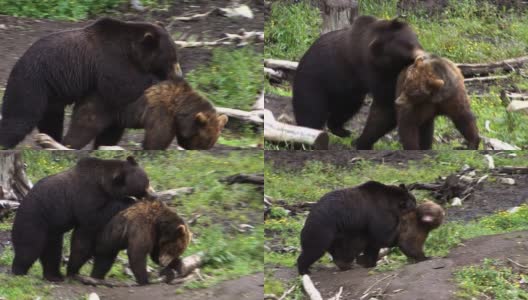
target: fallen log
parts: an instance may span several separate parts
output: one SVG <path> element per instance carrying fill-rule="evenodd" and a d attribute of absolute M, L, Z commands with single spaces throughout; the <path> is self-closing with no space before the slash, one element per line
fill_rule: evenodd
<path fill-rule="evenodd" d="M 58 142 L 48 135 L 43 133 L 39 133 L 34 136 L 34 138 L 35 142 L 41 147 L 44 149 L 49 150 L 76 150 L 67 147 Z M 113 150 L 120 151 L 125 150 L 125 149 L 119 146 L 100 146 L 99 145 L 98 150 L 107 150 L 105 151 Z"/>
<path fill-rule="evenodd" d="M 271 111 L 264 109 L 264 136 L 265 140 L 276 142 L 281 142 L 303 144 L 312 146 L 316 150 L 328 150 L 329 144 L 329 136 L 327 132 L 310 128 L 303 127 L 282 123 L 276 120 L 275 119 Z"/>
<path fill-rule="evenodd" d="M 173 42 L 181 48 L 190 48 L 212 46 L 219 46 L 232 45 L 243 46 L 247 45 L 250 41 L 257 42 L 264 42 L 264 33 L 259 31 L 253 31 L 247 32 L 242 30 L 238 34 L 224 33 L 224 37 L 214 41 L 196 41 L 192 42 L 183 40 L 177 40 Z"/>
<path fill-rule="evenodd" d="M 235 109 L 230 108 L 216 107 L 216 109 L 218 113 L 227 115 L 230 118 L 234 118 L 239 120 L 243 122 L 255 124 L 260 125 L 264 123 L 264 117 L 263 110 L 246 111 Z"/>
<path fill-rule="evenodd" d="M 180 188 L 173 189 L 157 192 L 156 193 L 157 199 L 163 202 L 168 202 L 172 201 L 173 198 L 191 194 L 195 192 L 193 187 L 182 187 Z"/>
<path fill-rule="evenodd" d="M 498 167 L 493 170 L 498 173 L 511 174 L 509 175 L 516 174 L 528 174 L 528 167 L 518 167 L 510 166 L 507 166 L 503 167 Z"/>
<path fill-rule="evenodd" d="M 320 293 L 315 287 L 310 277 L 306 274 L 302 276 L 302 281 L 303 287 L 305 291 L 310 299 L 311 300 L 323 300 L 323 299 Z"/>
<path fill-rule="evenodd" d="M 528 63 L 528 56 L 522 56 L 524 57 L 513 58 L 495 62 L 485 63 L 456 63 L 457 67 L 459 67 L 464 77 L 472 77 L 475 75 L 485 75 L 499 71 L 511 72 L 520 67 Z M 271 59 L 264 59 L 264 65 L 265 67 L 276 70 L 281 70 L 296 71 L 299 62 L 285 60 Z M 484 77 L 489 81 L 494 76 Z M 498 78 L 492 79 L 497 81 Z"/>
<path fill-rule="evenodd" d="M 480 136 L 483 142 L 483 143 L 485 150 L 521 150 L 519 147 L 515 146 L 494 138 L 489 138 L 484 136 Z"/>
<path fill-rule="evenodd" d="M 262 174 L 236 174 L 220 179 L 219 181 L 228 184 L 226 185 L 231 185 L 236 183 L 240 183 L 244 184 L 245 183 L 259 185 L 264 185 L 264 175 Z"/>
<path fill-rule="evenodd" d="M 522 56 L 524 57 L 513 58 L 495 62 L 485 63 L 476 63 L 472 64 L 464 63 L 460 63 L 456 64 L 466 78 L 477 74 L 483 75 L 493 73 L 499 71 L 505 71 L 509 72 L 514 71 L 514 69 L 522 66 L 528 62 L 528 56 Z"/>
<path fill-rule="evenodd" d="M 498 75 L 494 76 L 478 77 L 468 78 L 464 79 L 464 83 L 467 84 L 479 83 L 479 84 L 501 80 L 507 79 L 511 77 L 511 74 L 507 75 Z"/>

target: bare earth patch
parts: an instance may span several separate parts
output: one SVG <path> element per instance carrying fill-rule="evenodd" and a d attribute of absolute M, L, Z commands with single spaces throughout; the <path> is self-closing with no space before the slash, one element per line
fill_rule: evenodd
<path fill-rule="evenodd" d="M 323 267 L 317 264 L 312 267 L 312 273 L 311 278 L 325 300 L 335 295 L 341 286 L 343 288 L 342 299 L 359 299 L 367 289 L 375 290 L 379 288 L 384 291 L 384 299 L 399 300 L 418 299 L 429 299 L 442 300 L 455 299 L 456 283 L 452 281 L 454 271 L 464 266 L 481 263 L 484 257 L 506 262 L 508 258 L 525 265 L 528 263 L 528 231 L 523 231 L 504 234 L 480 237 L 465 241 L 464 244 L 452 250 L 447 257 L 434 259 L 420 263 L 407 265 L 399 270 L 369 275 L 369 269 L 356 267 L 348 271 L 340 272 L 334 267 Z M 275 271 L 274 277 L 288 281 L 293 279 L 298 275 L 294 269 L 281 268 Z"/>

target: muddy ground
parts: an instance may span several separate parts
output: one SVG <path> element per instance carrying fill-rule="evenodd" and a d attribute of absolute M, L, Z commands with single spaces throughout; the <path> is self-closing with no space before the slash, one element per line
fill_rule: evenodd
<path fill-rule="evenodd" d="M 264 21 L 264 6 L 263 1 L 255 0 L 239 1 L 248 5 L 254 14 L 254 19 L 228 18 L 214 13 L 205 18 L 190 22 L 172 22 L 172 16 L 186 16 L 209 11 L 215 7 L 228 7 L 232 2 L 228 0 L 190 0 L 183 3 L 174 0 L 171 5 L 165 9 L 157 9 L 149 10 L 143 13 L 132 13 L 125 7 L 121 7 L 110 16 L 120 19 L 131 21 L 159 21 L 165 24 L 167 29 L 175 40 L 212 41 L 222 38 L 224 33 L 236 33 L 243 29 L 247 31 L 263 31 Z M 0 88 L 5 88 L 9 74 L 14 64 L 33 42 L 46 35 L 59 31 L 83 27 L 93 22 L 96 18 L 79 22 L 72 22 L 23 18 L 0 15 L 0 44 Z M 179 58 L 182 69 L 185 74 L 199 66 L 210 62 L 213 48 L 184 48 L 179 50 Z M 143 136 L 143 130 L 128 130 L 119 145 L 129 149 L 139 149 Z M 33 141 L 32 136 L 28 135 L 24 141 L 17 148 L 40 148 Z M 64 129 L 68 128 L 72 108 L 68 109 Z M 260 43 L 255 45 L 249 45 L 257 51 L 262 52 L 264 44 Z M 174 149 L 178 146 L 175 140 L 169 148 Z M 214 148 L 231 148 L 217 144 Z"/>
<path fill-rule="evenodd" d="M 480 237 L 465 241 L 463 245 L 453 249 L 446 258 L 437 258 L 420 263 L 407 265 L 398 270 L 376 274 L 370 274 L 368 269 L 356 267 L 348 271 L 337 272 L 335 267 L 324 267 L 319 264 L 312 266 L 312 280 L 321 293 L 324 299 L 328 299 L 336 294 L 340 287 L 343 287 L 342 299 L 359 299 L 370 288 L 371 296 L 375 296 L 377 291 L 381 290 L 384 296 L 376 299 L 407 300 L 426 300 L 430 299 L 439 300 L 446 300 L 457 299 L 454 294 L 457 288 L 456 283 L 452 281 L 452 275 L 455 270 L 464 266 L 481 263 L 484 258 L 496 259 L 506 264 L 508 258 L 525 266 L 528 262 L 528 231 Z M 274 269 L 274 277 L 286 281 L 293 280 L 297 275 L 296 270 L 284 268 Z"/>

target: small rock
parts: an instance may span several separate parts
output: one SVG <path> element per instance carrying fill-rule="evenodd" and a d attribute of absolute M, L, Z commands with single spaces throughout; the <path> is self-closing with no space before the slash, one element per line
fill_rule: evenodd
<path fill-rule="evenodd" d="M 515 184 L 515 180 L 512 178 L 499 178 L 498 182 L 504 184 L 510 185 L 514 185 Z"/>
<path fill-rule="evenodd" d="M 513 207 L 507 210 L 509 213 L 514 213 L 516 212 L 521 208 L 517 206 L 518 207 Z"/>
<path fill-rule="evenodd" d="M 244 17 L 249 19 L 253 19 L 254 15 L 250 8 L 246 5 L 242 5 L 237 7 L 231 8 L 222 8 L 220 9 L 223 14 L 227 17 Z"/>
<path fill-rule="evenodd" d="M 465 171 L 471 168 L 468 164 L 465 164 L 465 166 L 464 164 L 462 168 L 461 171 Z"/>
<path fill-rule="evenodd" d="M 517 157 L 517 154 L 515 153 L 509 153 L 508 156 L 511 157 Z"/>
<path fill-rule="evenodd" d="M 462 206 L 462 200 L 458 197 L 456 197 L 452 199 L 451 206 Z"/>
<path fill-rule="evenodd" d="M 0 24 L 0 29 L 7 29 L 7 26 L 4 24 Z"/>
<path fill-rule="evenodd" d="M 469 183 L 473 182 L 474 179 L 470 176 L 465 175 L 461 175 L 459 179 L 464 182 Z"/>
<path fill-rule="evenodd" d="M 89 294 L 88 299 L 89 300 L 98 300 L 101 298 L 95 293 L 93 292 Z"/>
<path fill-rule="evenodd" d="M 476 173 L 474 170 L 470 172 L 466 175 L 473 177 L 477 176 L 476 175 Z"/>

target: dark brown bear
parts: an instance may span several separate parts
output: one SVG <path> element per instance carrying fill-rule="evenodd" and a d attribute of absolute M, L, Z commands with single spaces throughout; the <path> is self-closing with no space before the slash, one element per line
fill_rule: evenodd
<path fill-rule="evenodd" d="M 47 134 L 58 142 L 62 141 L 64 113 L 65 106 L 91 95 L 98 95 L 105 112 L 116 113 L 140 97 L 145 89 L 157 81 L 178 77 L 178 63 L 176 50 L 173 40 L 164 28 L 156 24 L 137 22 L 124 22 L 109 18 L 102 18 L 83 28 L 55 33 L 39 39 L 18 60 L 10 73 L 3 101 L 0 129 L 0 147 L 11 148 L 17 145 L 34 127 L 38 127 L 39 131 Z M 121 128 L 110 127 L 100 128 L 97 133 L 96 144 L 104 144 L 113 142 L 121 137 Z"/>
<path fill-rule="evenodd" d="M 138 284 L 142 285 L 148 284 L 147 259 L 149 253 L 152 260 L 163 267 L 170 267 L 181 273 L 181 261 L 180 257 L 189 245 L 192 235 L 187 225 L 177 214 L 160 201 L 141 201 L 118 213 L 107 225 L 97 239 L 93 270 L 90 277 L 102 280 L 111 268 L 120 250 L 127 249 L 130 266 Z"/>
<path fill-rule="evenodd" d="M 60 264 L 62 257 L 63 234 L 75 227 L 71 243 L 71 254 L 68 263 L 68 275 L 74 275 L 93 253 L 95 238 L 106 222 L 102 213 L 107 203 L 130 197 L 147 197 L 151 196 L 148 177 L 132 157 L 128 157 L 126 161 L 116 160 L 105 160 L 94 158 L 82 158 L 72 169 L 45 178 L 36 183 L 23 200 L 16 213 L 12 233 L 12 238 L 15 255 L 11 271 L 16 275 L 25 275 L 36 260 L 40 259 L 43 269 L 44 278 L 51 281 L 62 281 L 63 277 L 60 272 Z"/>
<path fill-rule="evenodd" d="M 400 221 L 402 215 L 415 209 L 416 201 L 413 195 L 408 191 L 404 185 L 397 186 L 387 185 L 378 182 L 370 181 L 352 188 L 332 191 L 323 196 L 311 209 L 301 233 L 301 253 L 297 261 L 298 270 L 301 275 L 309 273 L 309 267 L 328 251 L 333 256 L 334 260 L 342 262 L 353 261 L 362 251 L 365 255 L 366 265 L 370 267 L 375 266 L 380 248 L 387 247 L 394 244 L 397 240 Z M 358 240 L 362 244 L 354 244 Z M 340 251 L 344 249 L 351 251 Z"/>
<path fill-rule="evenodd" d="M 175 79 L 161 82 L 147 89 L 143 96 L 118 113 L 117 117 L 105 112 L 104 107 L 97 99 L 89 99 L 84 103 L 79 104 L 75 107 L 69 130 L 64 139 L 64 144 L 75 149 L 81 149 L 93 139 L 99 129 L 110 125 L 125 128 L 145 129 L 145 135 L 143 143 L 143 150 L 162 150 L 168 148 L 175 136 L 180 147 L 190 150 L 205 150 L 213 147 L 228 120 L 227 116 L 218 114 L 212 104 L 206 99 L 193 90 L 191 86 L 183 79 Z"/>
<path fill-rule="evenodd" d="M 466 93 L 463 76 L 457 66 L 447 59 L 430 54 L 426 54 L 416 58 L 415 62 L 400 73 L 397 85 L 397 95 L 396 106 L 398 122 L 398 130 L 401 144 L 405 150 L 429 150 L 432 146 L 434 130 L 434 119 L 440 115 L 444 115 L 451 119 L 458 130 L 464 137 L 468 143 L 468 149 L 477 150 L 480 140 L 475 118 L 470 107 L 470 101 Z"/>
<path fill-rule="evenodd" d="M 297 125 L 323 130 L 325 123 L 333 134 L 343 137 L 351 134 L 342 127 L 361 107 L 367 93 L 372 94 L 374 100 L 363 132 L 356 142 L 357 149 L 371 149 L 377 140 L 396 127 L 396 115 L 394 106 L 397 77 L 400 71 L 414 62 L 415 58 L 423 52 L 416 35 L 408 24 L 397 20 L 380 20 L 371 16 L 359 16 L 354 22 L 351 27 L 325 34 L 315 41 L 300 61 L 295 76 L 293 88 L 293 107 Z"/>

